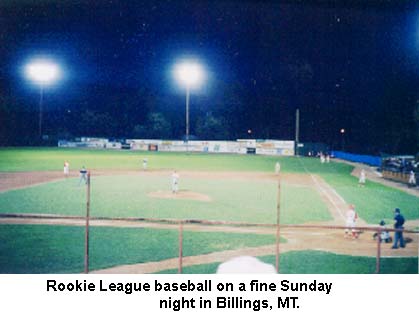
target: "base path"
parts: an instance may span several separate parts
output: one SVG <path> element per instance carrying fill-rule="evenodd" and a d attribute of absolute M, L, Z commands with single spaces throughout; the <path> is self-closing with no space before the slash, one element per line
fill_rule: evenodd
<path fill-rule="evenodd" d="M 280 234 L 288 242 L 280 244 L 280 252 L 307 250 L 315 250 L 347 255 L 375 257 L 377 245 L 372 236 L 372 232 L 363 232 L 358 239 L 345 239 L 343 230 L 317 229 L 309 229 L 290 227 L 283 227 Z M 264 246 L 229 250 L 194 256 L 185 256 L 182 261 L 184 266 L 188 266 L 211 263 L 221 263 L 233 257 L 245 255 L 258 256 L 275 255 L 275 245 L 266 245 Z M 121 273 L 125 274 L 132 273 L 152 273 L 178 268 L 178 257 L 166 260 L 128 265 L 122 265 L 94 271 L 91 273 L 110 273 L 114 274 Z M 208 232 L 218 232 L 264 234 L 275 234 L 275 228 L 261 227 L 248 227 L 218 226 L 194 224 L 187 224 L 183 226 L 185 231 Z M 85 222 L 83 219 L 53 218 L 21 218 L 17 217 L 9 218 L 1 217 L 0 224 L 32 224 L 63 225 L 84 226 Z M 116 227 L 172 229 L 179 230 L 178 224 L 169 224 L 113 220 L 91 220 L 91 226 L 109 226 Z M 418 257 L 418 234 L 406 234 L 405 237 L 413 240 L 404 249 L 392 250 L 391 243 L 382 243 L 382 257 Z"/>
<path fill-rule="evenodd" d="M 0 172 L 0 192 L 4 191 L 20 189 L 41 184 L 65 179 L 63 173 L 58 171 L 45 171 L 39 172 L 33 171 L 35 172 Z"/>
<path fill-rule="evenodd" d="M 329 252 L 339 254 L 374 257 L 376 256 L 376 242 L 372 240 L 372 234 L 368 233 L 364 233 L 359 239 L 354 240 L 344 239 L 342 232 L 337 231 L 325 230 L 317 232 L 299 229 L 297 230 L 288 229 L 280 234 L 287 239 L 289 242 L 280 244 L 280 252 L 283 253 L 291 251 L 306 250 L 313 250 Z M 221 263 L 234 257 L 247 255 L 248 256 L 256 256 L 275 255 L 275 245 L 264 246 L 234 250 L 230 250 L 195 256 L 189 256 L 183 257 L 182 261 L 183 267 L 213 263 Z M 94 271 L 90 273 L 103 274 L 134 274 L 153 273 L 178 268 L 179 258 L 172 258 L 167 260 L 127 265 L 122 265 Z M 417 256 L 417 240 L 408 244 L 405 249 L 391 250 L 391 243 L 388 244 L 382 243 L 382 257 L 402 257 Z"/>
<path fill-rule="evenodd" d="M 336 190 L 326 183 L 324 179 L 317 175 L 310 173 L 300 159 L 299 160 L 302 167 L 307 174 L 310 178 L 315 188 L 324 201 L 327 205 L 330 213 L 334 219 L 329 224 L 341 225 L 346 223 L 346 213 L 350 205 L 338 194 Z M 357 222 L 357 226 L 367 226 L 367 223 L 360 217 L 358 217 Z"/>

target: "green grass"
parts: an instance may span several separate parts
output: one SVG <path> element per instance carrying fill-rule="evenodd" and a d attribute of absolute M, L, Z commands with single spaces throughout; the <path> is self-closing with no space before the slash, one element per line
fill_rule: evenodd
<path fill-rule="evenodd" d="M 91 215 L 103 217 L 141 217 L 220 220 L 250 222 L 271 223 L 276 223 L 276 183 L 272 181 L 259 181 L 228 179 L 223 179 L 221 182 L 215 179 L 197 179 L 181 178 L 180 188 L 208 195 L 213 200 L 209 202 L 152 198 L 146 194 L 156 191 L 170 191 L 170 178 L 165 176 L 142 176 L 101 176 L 92 178 Z M 39 213 L 73 215 L 80 216 L 85 214 L 85 207 L 86 189 L 84 185 L 78 186 L 78 179 L 73 178 L 57 182 L 48 183 L 22 189 L 0 193 L 0 213 Z M 311 221 L 326 221 L 331 219 L 329 212 L 317 192 L 313 188 L 291 186 L 283 184 L 281 196 L 282 208 L 281 216 L 283 223 L 301 223 Z"/>
<path fill-rule="evenodd" d="M 300 161 L 306 168 L 309 172 L 319 174 L 325 179 L 327 183 L 335 189 L 339 195 L 343 197 L 347 203 L 352 203 L 356 205 L 356 208 L 360 216 L 369 223 L 378 224 L 381 219 L 385 220 L 390 224 L 392 223 L 394 214 L 394 208 L 399 207 L 406 219 L 419 219 L 419 198 L 396 189 L 379 184 L 368 180 L 365 187 L 358 187 L 358 178 L 350 175 L 354 167 L 348 165 L 339 163 L 323 164 L 319 162 L 313 163 L 312 159 L 301 158 Z M 327 168 L 327 171 L 322 169 Z"/>
<path fill-rule="evenodd" d="M 95 169 L 140 169 L 142 157 L 147 156 L 150 169 L 165 169 L 223 171 L 252 171 L 273 172 L 275 162 L 280 160 L 282 172 L 305 173 L 304 167 L 310 172 L 321 176 L 349 203 L 354 203 L 361 217 L 369 223 L 376 224 L 383 218 L 390 224 L 392 220 L 394 207 L 400 207 L 407 220 L 414 219 L 419 219 L 419 198 L 389 187 L 368 181 L 365 188 L 358 188 L 357 179 L 349 174 L 354 167 L 341 163 L 321 164 L 317 158 L 272 157 L 268 156 L 213 154 L 196 154 L 126 151 L 49 148 L 8 148 L 0 150 L 0 171 L 61 170 L 64 160 L 69 160 L 73 171 L 83 165 Z M 61 211 L 61 207 L 58 203 L 63 200 L 72 205 L 72 210 L 65 210 L 69 215 L 73 211 L 77 212 L 75 201 L 79 197 L 71 191 L 64 191 L 59 185 L 55 187 L 47 186 L 61 195 L 57 196 L 52 194 L 48 195 L 40 190 L 39 196 L 35 195 L 38 191 L 23 195 L 17 193 L 15 198 L 6 197 L 8 207 L 17 202 L 28 205 L 30 200 L 35 205 L 32 210 L 50 212 L 52 204 Z M 284 187 L 284 193 L 289 194 L 285 200 L 284 208 L 297 208 L 297 210 L 289 211 L 284 218 L 285 222 L 300 222 L 309 220 L 316 221 L 328 219 L 321 213 L 318 219 L 308 217 L 303 219 L 298 218 L 301 214 L 301 207 L 303 216 L 307 214 L 305 210 L 310 200 L 315 198 L 312 191 L 307 189 L 307 194 L 304 190 L 293 191 Z M 250 191 L 252 197 L 249 203 L 244 202 L 236 195 L 231 197 L 236 199 L 236 203 L 246 209 L 243 213 L 241 220 L 252 218 L 246 215 L 247 210 L 252 204 L 252 200 L 258 203 L 257 208 L 263 208 L 255 221 L 262 222 L 271 221 L 271 215 L 265 210 L 272 209 L 273 197 L 264 193 L 259 194 L 263 198 L 256 196 L 257 192 Z M 223 214 L 227 205 L 231 207 L 231 202 L 227 201 L 224 207 L 219 207 L 218 214 L 212 216 L 207 212 L 200 211 L 196 213 L 200 218 L 223 219 L 228 216 Z M 134 201 L 132 205 L 126 200 L 117 197 L 117 207 L 129 207 L 128 212 L 137 215 L 134 207 L 139 205 L 144 206 Z M 156 208 L 151 210 L 160 217 L 166 216 L 168 204 L 173 202 L 160 200 L 159 203 L 164 209 Z M 225 193 L 228 197 L 230 193 L 234 194 L 233 185 L 224 181 L 217 184 L 225 188 Z M 110 202 L 114 208 L 111 212 L 105 211 L 106 215 L 114 215 L 118 210 L 115 205 L 116 201 Z M 114 185 L 116 192 L 121 190 L 116 185 L 122 182 L 118 179 L 114 179 Z M 0 200 L 0 211 L 9 211 L 3 205 L 5 201 Z M 239 186 L 241 192 L 248 194 L 248 188 Z M 186 217 L 181 209 L 175 217 Z M 307 215 L 316 217 L 322 210 Z M 313 203 L 316 210 L 320 208 L 317 201 Z M 181 204 L 185 210 L 191 207 L 187 204 Z M 221 196 L 223 191 L 210 191 Z M 123 187 L 130 189 L 129 183 L 124 183 Z M 156 204 L 153 200 L 145 208 Z M 298 195 L 309 195 L 300 199 Z M 269 194 L 274 190 L 268 187 Z M 100 198 L 96 198 L 96 202 L 100 202 Z M 209 189 L 217 190 L 216 186 Z M 163 189 L 168 189 L 166 184 Z M 108 200 L 102 202 L 108 204 Z"/>
<path fill-rule="evenodd" d="M 300 167 L 294 158 L 286 157 L 274 157 L 254 155 L 219 154 L 191 153 L 193 154 L 179 153 L 108 150 L 78 149 L 56 148 L 8 148 L 6 149 L 0 149 L 0 171 L 31 171 L 62 170 L 64 161 L 69 160 L 71 170 L 79 169 L 84 165 L 90 169 L 129 169 L 133 170 L 142 168 L 142 161 L 143 157 L 148 157 L 148 168 L 155 169 L 201 170 L 210 171 L 254 171 L 273 172 L 276 161 L 280 160 L 284 165 L 283 170 L 287 172 L 298 172 Z"/>
<path fill-rule="evenodd" d="M 286 274 L 370 274 L 375 272 L 375 258 L 371 257 L 342 255 L 319 251 L 294 251 L 281 254 L 280 259 L 280 272 Z M 382 258 L 380 273 L 385 274 L 418 274 L 418 257 L 412 257 L 406 258 Z M 183 273 L 188 274 L 202 274 L 215 273 L 219 263 L 212 263 L 193 266 L 183 267 Z M 275 265 L 275 256 L 264 256 L 259 259 L 265 262 Z M 177 269 L 170 269 L 158 273 L 177 273 Z"/>
<path fill-rule="evenodd" d="M 360 217 L 375 225 L 383 218 L 390 224 L 392 220 L 394 207 L 399 207 L 407 220 L 419 219 L 419 198 L 389 187 L 368 181 L 365 188 L 359 188 L 355 177 L 350 176 L 353 167 L 342 163 L 321 164 L 317 158 L 272 157 L 266 156 L 211 154 L 157 153 L 148 152 L 43 148 L 19 148 L 15 149 L 0 149 L 0 171 L 27 171 L 62 170 L 64 160 L 68 160 L 73 171 L 84 165 L 91 169 L 114 169 L 137 170 L 141 168 L 142 157 L 147 156 L 150 169 L 164 169 L 222 171 L 256 171 L 272 173 L 276 161 L 280 160 L 282 173 L 305 173 L 305 169 L 320 176 L 344 198 L 346 202 L 355 204 Z M 181 178 L 181 188 L 206 194 L 214 200 L 211 204 L 195 201 L 154 199 L 146 197 L 147 192 L 170 189 L 170 178 L 160 177 L 145 177 L 139 176 L 114 176 L 92 177 L 92 216 L 125 217 L 187 218 L 275 223 L 276 219 L 276 187 L 274 183 L 260 180 L 210 179 L 206 180 Z M 0 272 L 82 272 L 82 250 L 78 244 L 83 234 L 75 227 L 27 227 L 21 226 L 7 227 L 0 225 Z M 92 246 L 92 268 L 108 267 L 123 263 L 134 263 L 177 256 L 176 231 L 153 230 L 138 232 L 131 229 L 93 228 L 92 241 L 99 244 Z M 85 187 L 77 187 L 77 179 L 69 179 L 64 181 L 44 184 L 19 190 L 0 193 L 0 212 L 19 213 L 48 213 L 72 215 L 83 215 L 85 208 Z M 282 271 L 288 273 L 373 273 L 375 263 L 373 258 L 336 255 L 328 252 L 289 252 L 282 256 L 281 265 Z M 331 220 L 323 201 L 314 189 L 282 184 L 281 203 L 281 223 L 299 223 Z M 229 234 L 214 238 L 190 233 L 191 243 L 185 254 L 204 252 L 221 249 L 212 245 L 220 245 L 222 239 L 234 239 L 235 243 L 252 243 L 251 236 Z M 417 258 L 382 259 L 383 273 L 417 273 Z M 214 273 L 215 265 L 198 265 L 189 271 L 194 272 Z M 19 234 L 13 241 L 8 237 L 14 234 Z M 137 243 L 143 246 L 137 252 Z M 269 261 L 273 257 L 265 257 Z"/>
<path fill-rule="evenodd" d="M 79 273 L 84 271 L 84 227 L 70 226 L 22 225 L 0 225 L 0 273 Z M 178 231 L 172 230 L 132 228 L 97 227 L 91 227 L 90 232 L 90 270 L 112 267 L 116 265 L 140 263 L 178 257 Z M 183 256 L 205 254 L 211 252 L 272 244 L 276 241 L 273 235 L 264 235 L 229 233 L 196 232 L 184 231 Z"/>

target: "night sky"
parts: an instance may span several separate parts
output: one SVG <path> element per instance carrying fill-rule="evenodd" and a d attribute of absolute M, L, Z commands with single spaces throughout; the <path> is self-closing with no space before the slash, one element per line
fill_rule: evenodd
<path fill-rule="evenodd" d="M 301 122 L 300 141 L 305 142 L 324 142 L 333 149 L 342 149 L 341 127 L 345 129 L 345 150 L 357 153 L 416 153 L 419 149 L 419 9 L 412 1 L 339 1 L 339 5 L 326 1 L 78 1 L 28 0 L 19 1 L 1 0 L 0 5 L 0 145 L 19 145 L 31 143 L 36 136 L 39 90 L 25 79 L 21 68 L 35 56 L 49 56 L 59 63 L 65 74 L 59 82 L 44 91 L 45 132 L 53 138 L 81 136 L 181 138 L 185 131 L 185 92 L 174 81 L 171 70 L 177 59 L 187 56 L 199 59 L 208 71 L 208 77 L 203 87 L 191 93 L 191 133 L 202 139 L 232 139 L 248 137 L 247 130 L 251 129 L 253 138 L 293 139 L 295 131 L 295 109 L 300 108 Z"/>

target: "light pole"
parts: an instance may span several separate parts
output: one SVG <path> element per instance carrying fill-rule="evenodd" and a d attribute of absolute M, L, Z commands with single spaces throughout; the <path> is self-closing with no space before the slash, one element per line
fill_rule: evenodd
<path fill-rule="evenodd" d="M 341 135 L 341 150 L 344 151 L 344 145 L 345 147 L 344 138 L 345 130 L 343 127 L 340 131 Z"/>
<path fill-rule="evenodd" d="M 39 86 L 40 90 L 39 110 L 38 133 L 39 137 L 42 138 L 43 103 L 44 93 L 44 87 L 51 85 L 60 78 L 61 72 L 59 66 L 55 63 L 49 60 L 45 59 L 37 59 L 33 60 L 25 66 L 25 74 L 27 78 Z"/>
<path fill-rule="evenodd" d="M 197 89 L 202 83 L 204 81 L 205 75 L 203 67 L 197 62 L 193 60 L 185 60 L 176 64 L 174 68 L 174 75 L 179 84 L 186 89 L 186 128 L 185 132 L 186 136 L 186 143 L 188 146 L 189 136 L 189 115 L 190 93 L 191 89 Z"/>
<path fill-rule="evenodd" d="M 190 88 L 187 84 L 186 89 L 186 123 L 186 132 L 185 130 L 186 137 L 186 141 L 188 144 L 189 138 L 189 108 L 190 92 Z"/>

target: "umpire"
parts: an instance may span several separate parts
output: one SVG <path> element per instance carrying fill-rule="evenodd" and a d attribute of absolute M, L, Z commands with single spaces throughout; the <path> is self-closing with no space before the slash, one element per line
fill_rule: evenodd
<path fill-rule="evenodd" d="M 394 227 L 396 229 L 401 229 L 405 228 L 403 226 L 405 222 L 405 220 L 403 216 L 400 212 L 400 208 L 395 208 L 394 212 L 395 214 L 394 218 L 395 222 Z M 394 240 L 393 244 L 392 249 L 397 249 L 398 247 L 398 243 L 400 243 L 400 247 L 403 248 L 405 247 L 405 244 L 403 236 L 403 231 L 401 230 L 399 231 L 395 231 Z"/>

